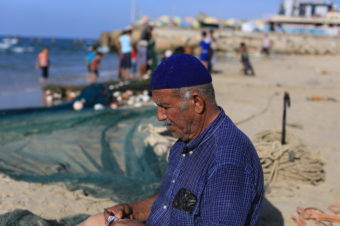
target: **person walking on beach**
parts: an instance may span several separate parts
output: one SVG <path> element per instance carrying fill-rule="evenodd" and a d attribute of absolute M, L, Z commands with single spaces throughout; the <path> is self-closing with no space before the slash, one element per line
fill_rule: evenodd
<path fill-rule="evenodd" d="M 49 73 L 49 65 L 50 65 L 48 53 L 49 53 L 48 47 L 47 49 L 46 47 L 42 49 L 42 50 L 38 55 L 35 67 L 37 70 L 40 66 L 41 71 L 41 75 L 43 80 L 44 80 L 48 79 Z"/>
<path fill-rule="evenodd" d="M 137 61 L 139 69 L 139 77 L 142 78 L 146 75 L 147 71 L 147 46 L 148 44 L 146 40 L 140 40 L 138 44 L 137 57 Z"/>
<path fill-rule="evenodd" d="M 148 44 L 147 45 L 147 70 L 150 70 L 151 72 L 152 73 L 158 65 L 158 59 L 156 49 L 156 42 L 153 36 L 154 25 L 153 23 L 149 23 L 146 28 L 145 31 L 145 32 L 142 36 L 142 40 L 146 40 Z"/>
<path fill-rule="evenodd" d="M 267 35 L 266 33 L 262 41 L 262 46 L 261 53 L 265 55 L 267 57 L 269 57 L 270 53 L 270 50 L 272 46 L 272 40 L 268 37 L 268 33 Z"/>
<path fill-rule="evenodd" d="M 208 69 L 211 74 L 213 70 L 213 65 L 215 64 L 216 60 L 216 55 L 214 51 L 214 45 L 216 42 L 217 41 L 215 37 L 214 36 L 214 30 L 210 29 L 212 30 L 209 30 L 209 37 L 208 37 L 210 41 L 210 46 L 208 54 Z"/>
<path fill-rule="evenodd" d="M 246 44 L 242 42 L 241 44 L 240 42 L 240 49 L 239 49 L 241 56 L 241 61 L 243 68 L 244 75 L 248 75 L 249 71 L 250 73 L 250 75 L 255 76 L 255 73 L 252 65 L 250 61 L 248 52 Z"/>
<path fill-rule="evenodd" d="M 261 164 L 255 149 L 248 137 L 241 131 L 235 125 L 216 102 L 211 75 L 203 64 L 194 56 L 186 54 L 176 54 L 162 62 L 153 73 L 150 84 L 153 100 L 157 106 L 157 119 L 165 123 L 166 127 L 178 140 L 170 149 L 168 168 L 164 176 L 160 193 L 146 199 L 130 203 L 119 204 L 104 210 L 104 213 L 93 216 L 84 221 L 80 226 L 95 225 L 196 225 L 256 225 L 259 220 L 261 206 L 264 194 L 263 174 Z"/>
<path fill-rule="evenodd" d="M 156 43 L 153 37 L 153 24 L 149 23 L 143 30 L 141 34 L 139 43 L 138 44 L 138 61 L 140 73 L 140 77 L 145 77 L 145 74 L 146 76 L 149 69 L 152 73 L 152 71 L 157 67 L 158 63 L 157 55 L 155 47 Z"/>
<path fill-rule="evenodd" d="M 202 38 L 199 44 L 200 48 L 200 59 L 203 64 L 206 68 L 208 68 L 209 60 L 209 53 L 211 42 L 211 41 L 207 36 L 206 30 L 201 33 L 202 37 Z"/>
<path fill-rule="evenodd" d="M 130 74 L 131 70 L 131 53 L 132 49 L 131 42 L 131 36 L 130 38 L 131 33 L 131 29 L 129 28 L 125 30 L 124 30 L 122 34 L 119 38 L 117 44 L 118 45 L 117 47 L 120 59 L 121 79 L 126 80 L 130 78 L 131 76 Z"/>
<path fill-rule="evenodd" d="M 137 50 L 137 46 L 135 42 L 132 46 L 131 55 L 131 73 L 133 78 L 138 77 L 137 73 L 138 73 L 137 55 L 138 54 Z"/>

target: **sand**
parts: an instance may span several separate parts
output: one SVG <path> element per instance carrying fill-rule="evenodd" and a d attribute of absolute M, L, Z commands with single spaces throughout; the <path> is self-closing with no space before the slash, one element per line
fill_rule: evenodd
<path fill-rule="evenodd" d="M 307 144 L 318 150 L 325 161 L 326 181 L 316 186 L 305 184 L 298 184 L 282 186 L 272 186 L 266 197 L 269 203 L 279 211 L 283 218 L 285 225 L 295 225 L 290 216 L 296 215 L 296 207 L 307 207 L 312 206 L 320 208 L 328 212 L 326 208 L 331 204 L 340 204 L 340 182 L 339 178 L 340 166 L 340 156 L 339 152 L 340 142 L 340 88 L 340 56 L 284 56 L 276 55 L 268 59 L 252 56 L 252 60 L 256 73 L 256 77 L 242 76 L 241 67 L 238 59 L 225 59 L 215 65 L 215 69 L 223 71 L 213 75 L 214 83 L 218 102 L 246 134 L 251 137 L 257 133 L 268 129 L 275 130 L 281 130 L 283 98 L 284 91 L 289 92 L 291 99 L 291 107 L 288 111 L 287 119 L 289 132 L 299 137 Z M 84 195 L 81 191 L 68 191 L 62 183 L 46 185 L 14 181 L 3 174 L 0 178 L 1 193 L 0 198 L 0 214 L 19 208 L 27 209 L 44 218 L 55 219 L 79 213 L 94 214 L 113 204 L 109 199 L 98 199 Z M 321 97 L 321 101 L 310 101 L 306 99 L 316 95 Z M 310 221 L 308 225 L 313 225 Z"/>

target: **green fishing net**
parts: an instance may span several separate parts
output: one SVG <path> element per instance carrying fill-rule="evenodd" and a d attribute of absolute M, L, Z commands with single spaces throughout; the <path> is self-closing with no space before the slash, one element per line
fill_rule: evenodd
<path fill-rule="evenodd" d="M 144 107 L 136 109 L 100 110 L 102 111 L 88 110 L 81 111 L 65 110 L 50 111 L 46 110 L 15 111 L 0 114 L 0 172 L 4 173 L 17 180 L 42 183 L 64 182 L 70 190 L 80 189 L 93 196 L 111 198 L 116 201 L 132 201 L 152 195 L 158 191 L 163 173 L 166 167 L 166 158 L 156 156 L 151 147 L 145 144 L 144 140 L 149 134 L 138 127 L 148 124 L 159 125 L 156 118 L 155 107 Z"/>

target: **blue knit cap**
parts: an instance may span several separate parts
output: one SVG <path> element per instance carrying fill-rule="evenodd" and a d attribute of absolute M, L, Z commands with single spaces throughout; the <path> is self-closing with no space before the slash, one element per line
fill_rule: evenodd
<path fill-rule="evenodd" d="M 204 84 L 213 82 L 210 74 L 204 65 L 195 57 L 191 55 L 185 54 L 177 54 L 163 61 L 155 70 L 152 75 L 150 86 L 151 90 L 164 89 L 169 89 L 187 87 Z"/>

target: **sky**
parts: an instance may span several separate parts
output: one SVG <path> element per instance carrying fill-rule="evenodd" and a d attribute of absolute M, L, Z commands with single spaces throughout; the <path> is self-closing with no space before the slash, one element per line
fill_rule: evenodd
<path fill-rule="evenodd" d="M 203 12 L 210 16 L 218 18 L 259 19 L 272 15 L 277 13 L 281 0 L 4 0 L 0 0 L 0 35 L 18 35 L 23 36 L 46 37 L 99 38 L 101 32 L 111 31 L 124 28 L 131 23 L 131 6 L 133 1 L 136 3 L 136 12 L 137 16 L 146 15 L 154 19 L 164 15 L 185 17 L 186 16 L 196 16 L 198 13 Z M 334 3 L 340 2 L 339 0 Z"/>

